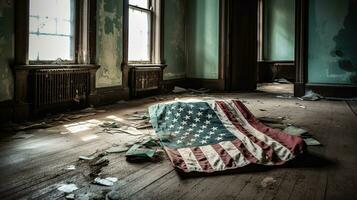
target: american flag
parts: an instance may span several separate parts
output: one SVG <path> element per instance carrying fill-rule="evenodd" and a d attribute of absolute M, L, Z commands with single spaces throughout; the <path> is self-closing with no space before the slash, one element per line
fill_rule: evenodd
<path fill-rule="evenodd" d="M 151 106 L 149 110 L 151 121 L 174 167 L 184 172 L 213 172 L 239 168 L 250 164 L 271 165 L 281 165 L 294 158 L 299 154 L 303 153 L 305 147 L 305 143 L 300 137 L 289 135 L 279 130 L 268 127 L 257 120 L 241 101 L 237 100 L 211 100 L 207 101 L 178 101 L 171 103 L 164 103 Z"/>

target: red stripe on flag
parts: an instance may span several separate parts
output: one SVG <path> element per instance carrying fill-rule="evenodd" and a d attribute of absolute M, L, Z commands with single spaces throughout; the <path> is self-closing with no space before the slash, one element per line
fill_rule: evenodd
<path fill-rule="evenodd" d="M 231 141 L 234 146 L 241 152 L 244 157 L 252 163 L 258 164 L 256 163 L 258 163 L 258 159 L 248 150 L 247 149 L 243 143 L 243 142 L 238 139 Z"/>
<path fill-rule="evenodd" d="M 236 117 L 230 110 L 226 104 L 226 103 L 221 101 L 217 101 L 217 103 L 220 107 L 224 113 L 233 125 L 243 134 L 256 144 L 261 147 L 265 154 L 264 162 L 265 161 L 270 161 L 276 164 L 282 163 L 282 161 L 275 153 L 273 148 L 262 141 L 257 139 L 256 137 L 251 134 L 245 129 L 241 126 Z"/>
<path fill-rule="evenodd" d="M 236 167 L 236 164 L 234 160 L 233 159 L 220 144 L 215 144 L 210 146 L 214 147 L 213 148 L 219 155 L 224 163 L 227 169 L 228 168 Z"/>
<path fill-rule="evenodd" d="M 238 100 L 233 100 L 233 102 L 236 107 L 243 115 L 250 125 L 259 131 L 267 135 L 286 147 L 288 149 L 295 155 L 299 154 L 304 151 L 305 151 L 306 147 L 306 145 L 302 138 L 297 136 L 293 136 L 276 129 L 271 128 L 265 125 L 258 120 L 256 118 L 248 109 L 243 103 Z"/>
<path fill-rule="evenodd" d="M 192 147 L 191 150 L 195 156 L 196 158 L 196 159 L 201 167 L 204 171 L 209 172 L 215 171 L 212 167 L 211 165 L 200 148 L 198 147 Z"/>
<path fill-rule="evenodd" d="M 166 152 L 169 157 L 169 158 L 174 166 L 175 167 L 185 172 L 189 172 L 186 164 L 183 159 L 181 155 L 176 149 L 172 149 L 168 147 L 164 147 L 164 148 Z"/>

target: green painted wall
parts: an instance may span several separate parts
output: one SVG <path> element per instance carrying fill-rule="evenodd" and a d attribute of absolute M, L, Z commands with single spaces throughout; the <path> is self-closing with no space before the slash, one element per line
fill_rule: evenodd
<path fill-rule="evenodd" d="M 12 73 L 10 65 L 13 61 L 14 57 L 14 2 L 13 0 L 7 1 L 9 0 L 0 0 L 0 102 L 2 101 L 9 100 L 13 98 L 13 89 L 14 87 Z"/>
<path fill-rule="evenodd" d="M 187 0 L 186 12 L 186 30 L 187 58 L 186 63 L 187 61 L 186 69 L 188 77 L 193 78 L 218 79 L 219 46 L 219 0 Z"/>
<path fill-rule="evenodd" d="M 97 87 L 107 87 L 121 85 L 122 83 L 121 63 L 122 61 L 122 33 L 123 11 L 123 0 L 98 0 L 97 3 L 97 63 L 101 65 L 101 67 L 97 73 L 97 79 L 96 81 Z"/>
<path fill-rule="evenodd" d="M 185 78 L 186 75 L 185 52 L 185 0 L 165 0 L 164 26 L 164 51 L 165 59 L 167 66 L 164 72 L 164 80 L 172 79 Z"/>
<path fill-rule="evenodd" d="M 347 84 L 357 84 L 357 4 L 357 0 L 310 0 L 309 27 L 309 46 L 308 50 L 309 54 L 308 61 L 308 81 L 311 83 L 324 83 Z"/>
<path fill-rule="evenodd" d="M 264 25 L 264 59 L 269 60 L 279 61 L 286 60 L 294 60 L 295 34 L 295 0 L 269 0 L 265 1 L 264 20 L 265 20 Z"/>

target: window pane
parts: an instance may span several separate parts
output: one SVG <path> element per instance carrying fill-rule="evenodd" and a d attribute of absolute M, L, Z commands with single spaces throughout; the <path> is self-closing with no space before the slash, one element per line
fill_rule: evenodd
<path fill-rule="evenodd" d="M 129 4 L 132 5 L 148 9 L 149 7 L 149 1 L 147 0 L 129 0 Z"/>
<path fill-rule="evenodd" d="M 150 40 L 151 42 L 150 21 L 150 14 L 146 12 L 139 11 L 134 9 L 129 9 L 129 42 L 128 46 L 129 50 L 129 61 L 150 61 L 150 51 L 151 47 Z"/>
<path fill-rule="evenodd" d="M 55 60 L 59 58 L 63 60 L 74 60 L 74 35 L 75 23 L 74 16 L 75 0 L 30 0 L 30 17 L 29 28 L 30 32 L 29 37 L 29 60 Z"/>

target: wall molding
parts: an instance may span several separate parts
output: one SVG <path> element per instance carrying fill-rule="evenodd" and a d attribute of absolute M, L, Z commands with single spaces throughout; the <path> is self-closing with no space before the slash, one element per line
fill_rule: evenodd
<path fill-rule="evenodd" d="M 357 97 L 357 85 L 348 85 L 328 84 L 319 84 L 307 83 L 305 86 L 306 90 L 310 90 L 314 91 L 314 92 L 326 97 L 335 97 L 348 98 Z"/>

